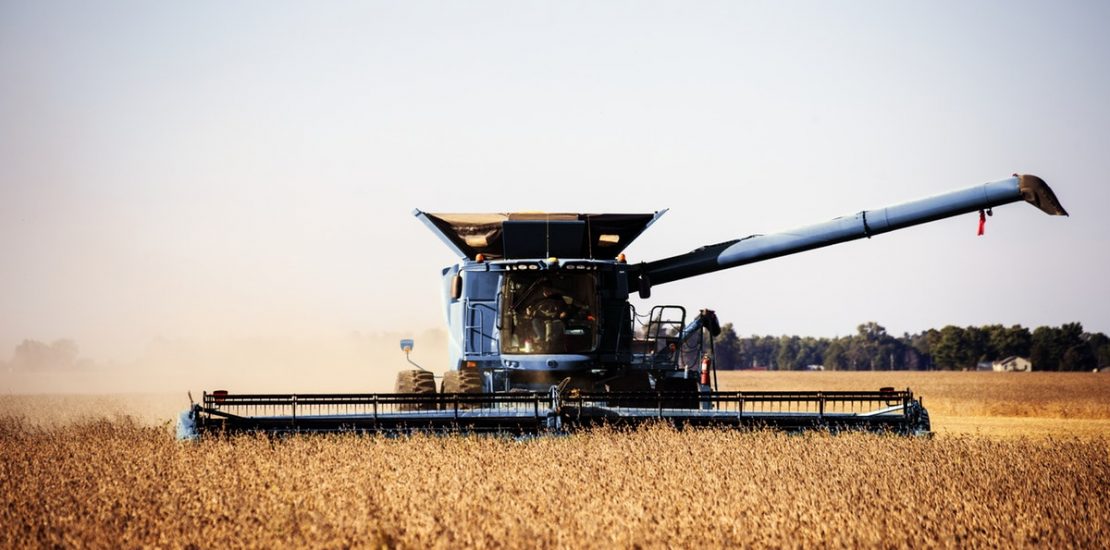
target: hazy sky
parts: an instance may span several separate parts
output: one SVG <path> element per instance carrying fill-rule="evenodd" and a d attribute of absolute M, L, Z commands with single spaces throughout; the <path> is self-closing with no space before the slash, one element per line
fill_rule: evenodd
<path fill-rule="evenodd" d="M 715 308 L 743 334 L 841 335 L 872 319 L 898 334 L 951 324 L 1019 323 L 1028 326 L 1080 321 L 1088 330 L 1110 332 L 1110 147 L 1110 3 L 1104 2 L 360 2 L 0 2 L 0 360 L 23 338 L 76 338 L 85 356 L 127 360 L 155 337 L 205 339 L 333 335 L 355 331 L 423 331 L 441 323 L 438 271 L 455 259 L 410 211 L 671 211 L 627 251 L 631 261 L 651 260 L 728 239 L 806 224 L 1026 172 L 1042 176 L 1054 187 L 1072 218 L 1051 218 L 1024 204 L 998 208 L 980 239 L 974 214 L 888 235 L 658 287 L 651 302 Z"/>

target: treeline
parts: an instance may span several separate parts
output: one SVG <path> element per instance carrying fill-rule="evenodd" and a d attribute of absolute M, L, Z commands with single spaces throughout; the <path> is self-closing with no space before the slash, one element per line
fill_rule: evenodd
<path fill-rule="evenodd" d="M 727 370 L 753 368 L 765 368 L 775 370 L 802 370 L 819 364 L 826 370 L 974 370 L 978 363 L 1018 356 L 1030 359 L 1035 371 L 1084 371 L 1110 366 L 1110 339 L 1104 333 L 1085 333 L 1080 323 L 1068 323 L 1058 327 L 1038 327 L 1032 331 L 1019 325 L 1008 327 L 997 325 L 974 327 L 949 326 L 896 337 L 888 334 L 885 328 L 873 321 L 858 326 L 856 334 L 832 339 L 794 336 L 763 336 L 739 337 L 731 323 L 723 325 L 721 335 L 714 341 L 718 368 Z"/>
<path fill-rule="evenodd" d="M 78 358 L 79 350 L 77 344 L 71 339 L 59 339 L 51 343 L 47 343 L 35 340 L 26 339 L 15 348 L 10 362 L 1 365 L 7 370 L 26 372 L 66 370 L 77 368 L 83 368 L 91 365 L 91 361 Z"/>

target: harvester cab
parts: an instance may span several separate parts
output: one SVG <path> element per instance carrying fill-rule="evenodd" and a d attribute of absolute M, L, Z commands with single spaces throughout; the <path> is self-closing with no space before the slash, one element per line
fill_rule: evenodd
<path fill-rule="evenodd" d="M 680 369 L 689 372 L 682 360 L 695 353 L 690 344 L 707 342 L 700 336 L 704 313 L 687 325 L 686 310 L 678 306 L 660 306 L 643 315 L 628 300 L 634 268 L 625 262 L 622 251 L 664 212 L 648 214 L 435 214 L 418 211 L 414 213 L 460 257 L 459 263 L 443 270 L 444 299 L 452 370 L 472 374 L 448 375 L 479 378 L 482 392 L 545 391 L 566 379 L 570 388 L 585 391 L 647 391 L 662 387 L 698 392 L 694 377 L 687 383 L 672 382 Z"/>
<path fill-rule="evenodd" d="M 433 374 L 409 360 L 412 340 L 402 341 L 408 362 L 417 368 L 399 372 L 394 394 L 266 395 L 209 393 L 187 413 L 194 431 L 257 430 L 276 432 L 351 430 L 379 432 L 460 430 L 531 433 L 598 424 L 633 425 L 649 421 L 667 421 L 676 425 L 761 426 L 785 429 L 861 429 L 923 435 L 931 430 L 927 411 L 910 390 L 779 392 L 722 391 L 717 387 L 713 343 L 721 328 L 713 311 L 705 309 L 690 317 L 681 305 L 659 305 L 641 313 L 628 301 L 631 294 L 650 298 L 652 286 L 883 233 L 962 214 L 980 211 L 1023 200 L 1052 215 L 1068 215 L 1046 183 L 1035 176 L 1018 176 L 776 234 L 753 235 L 652 262 L 628 264 L 622 251 L 666 212 L 638 214 L 532 213 L 463 214 L 414 212 L 415 216 L 436 233 L 460 260 L 441 272 L 451 361 L 438 388 Z"/>

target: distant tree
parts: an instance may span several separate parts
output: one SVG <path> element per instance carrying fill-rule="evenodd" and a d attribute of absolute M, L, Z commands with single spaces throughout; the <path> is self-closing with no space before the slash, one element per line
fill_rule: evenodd
<path fill-rule="evenodd" d="M 825 369 L 830 370 L 847 370 L 846 351 L 842 338 L 837 338 L 830 341 L 824 353 L 823 362 Z"/>
<path fill-rule="evenodd" d="M 897 339 L 888 334 L 885 327 L 875 322 L 870 322 L 857 326 L 857 334 L 853 337 L 849 349 L 849 355 L 858 370 L 881 370 L 904 369 L 904 359 L 901 346 Z"/>
<path fill-rule="evenodd" d="M 795 368 L 805 368 L 811 365 L 823 365 L 824 361 L 824 354 L 825 350 L 828 346 L 828 339 L 818 339 L 811 337 L 800 338 L 798 350 L 795 360 Z"/>
<path fill-rule="evenodd" d="M 1034 369 L 1051 371 L 1064 370 L 1090 370 L 1096 362 L 1095 357 L 1089 353 L 1089 349 L 1083 337 L 1083 331 L 1081 323 L 1067 323 L 1059 327 L 1050 327 L 1046 326 L 1038 327 L 1033 331 L 1030 357 Z"/>
<path fill-rule="evenodd" d="M 982 328 L 970 326 L 963 329 L 963 345 L 965 348 L 963 355 L 968 366 L 973 367 L 981 362 L 988 361 L 994 359 L 990 348 L 988 335 Z"/>
<path fill-rule="evenodd" d="M 1029 357 L 1037 370 L 1084 370 L 1110 365 L 1110 338 L 1101 333 L 1084 333 L 1080 323 L 1071 323 L 1058 327 L 1039 327 L 1033 332 L 1019 325 L 1007 327 L 1000 324 L 972 327 L 946 326 L 939 330 L 929 329 L 917 334 L 904 333 L 898 338 L 892 337 L 882 325 L 873 321 L 857 325 L 855 335 L 830 339 L 787 335 L 738 337 L 731 323 L 726 323 L 716 340 L 717 366 L 723 370 L 756 366 L 795 371 L 811 365 L 822 365 L 829 370 L 901 370 L 972 369 L 980 361 L 995 361 L 1011 356 Z"/>
<path fill-rule="evenodd" d="M 1089 347 L 1083 344 L 1079 344 L 1068 348 L 1061 359 L 1061 370 L 1070 371 L 1088 371 L 1094 369 L 1097 364 L 1096 360 Z"/>
<path fill-rule="evenodd" d="M 872 350 L 866 338 L 861 337 L 857 334 L 846 338 L 845 357 L 848 364 L 848 370 L 871 370 L 872 360 Z"/>
<path fill-rule="evenodd" d="M 939 337 L 932 349 L 933 358 L 938 368 L 946 370 L 953 370 L 974 367 L 974 361 L 965 340 L 964 330 L 960 327 L 949 325 L 942 328 L 939 332 Z"/>
<path fill-rule="evenodd" d="M 934 362 L 932 353 L 933 347 L 939 339 L 939 332 L 935 329 L 929 329 L 924 332 L 907 336 L 909 347 L 913 348 L 916 355 L 919 358 L 921 370 L 931 370 L 937 368 Z"/>
<path fill-rule="evenodd" d="M 778 370 L 797 370 L 796 361 L 800 345 L 798 336 L 781 336 L 778 342 L 775 360 L 775 365 Z"/>
<path fill-rule="evenodd" d="M 727 370 L 732 370 L 741 368 L 742 364 L 741 349 L 740 341 L 736 334 L 732 323 L 727 323 L 721 327 L 721 333 L 714 341 L 716 357 L 716 364 L 718 369 Z"/>
<path fill-rule="evenodd" d="M 1019 325 L 1014 325 L 995 332 L 990 335 L 990 344 L 995 353 L 994 359 L 1001 359 L 1012 356 L 1029 357 L 1032 340 L 1032 336 L 1029 330 Z"/>
<path fill-rule="evenodd" d="M 770 368 L 776 365 L 780 343 L 778 337 L 751 335 L 753 336 L 738 339 L 737 368 L 765 367 Z"/>
<path fill-rule="evenodd" d="M 1030 359 L 1034 370 L 1057 371 L 1060 367 L 1060 361 L 1064 351 L 1061 345 L 1061 339 L 1058 329 L 1046 326 L 1036 327 L 1032 334 Z"/>
<path fill-rule="evenodd" d="M 902 365 L 900 368 L 907 370 L 920 371 L 929 369 L 922 355 L 915 349 L 911 346 L 903 344 L 901 348 Z"/>
<path fill-rule="evenodd" d="M 778 341 L 776 337 L 768 336 L 759 337 L 755 343 L 755 361 L 758 366 L 769 367 L 773 367 L 775 358 L 777 354 Z"/>
<path fill-rule="evenodd" d="M 1097 368 L 1110 368 L 1110 337 L 1101 332 L 1092 334 L 1088 340 L 1088 343 L 1091 347 L 1093 357 L 1094 356 Z"/>
<path fill-rule="evenodd" d="M 1060 370 L 1067 371 L 1078 371 L 1091 370 L 1095 365 L 1095 360 L 1089 349 L 1081 323 L 1076 322 L 1063 324 L 1060 328 L 1060 341 L 1059 346 L 1064 350 L 1060 358 Z"/>
<path fill-rule="evenodd" d="M 737 360 L 738 364 L 738 368 L 744 369 L 751 368 L 753 365 L 755 353 L 754 347 L 753 338 L 738 338 L 738 355 Z"/>
<path fill-rule="evenodd" d="M 995 359 L 1004 356 L 1000 350 L 1000 344 L 1005 340 L 1004 335 L 1006 330 L 1004 326 L 999 324 L 981 326 L 980 329 L 985 335 L 988 352 L 987 353 L 988 358 Z"/>

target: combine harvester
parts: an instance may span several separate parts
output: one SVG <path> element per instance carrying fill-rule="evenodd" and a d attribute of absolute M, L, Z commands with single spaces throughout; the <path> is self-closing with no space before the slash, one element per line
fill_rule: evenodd
<path fill-rule="evenodd" d="M 443 286 L 450 337 L 451 364 L 438 389 L 434 373 L 420 368 L 399 372 L 395 394 L 233 394 L 222 390 L 208 393 L 181 416 L 179 435 L 257 431 L 274 433 L 351 431 L 381 433 L 432 431 L 495 432 L 517 434 L 547 433 L 600 424 L 622 426 L 664 421 L 680 426 L 766 427 L 784 429 L 870 430 L 915 435 L 930 433 L 928 412 L 910 390 L 781 392 L 718 391 L 711 338 L 721 331 L 716 317 L 710 309 L 689 317 L 684 307 L 659 304 L 643 315 L 627 300 L 633 291 L 647 299 L 656 285 L 978 211 L 981 226 L 991 208 L 1023 200 L 1052 215 L 1067 215 L 1047 184 L 1035 175 L 1017 175 L 1003 180 L 780 233 L 745 237 L 648 263 L 628 264 L 621 252 L 663 214 L 437 214 L 414 212 L 462 261 L 443 270 Z M 401 341 L 407 358 L 413 341 Z"/>

